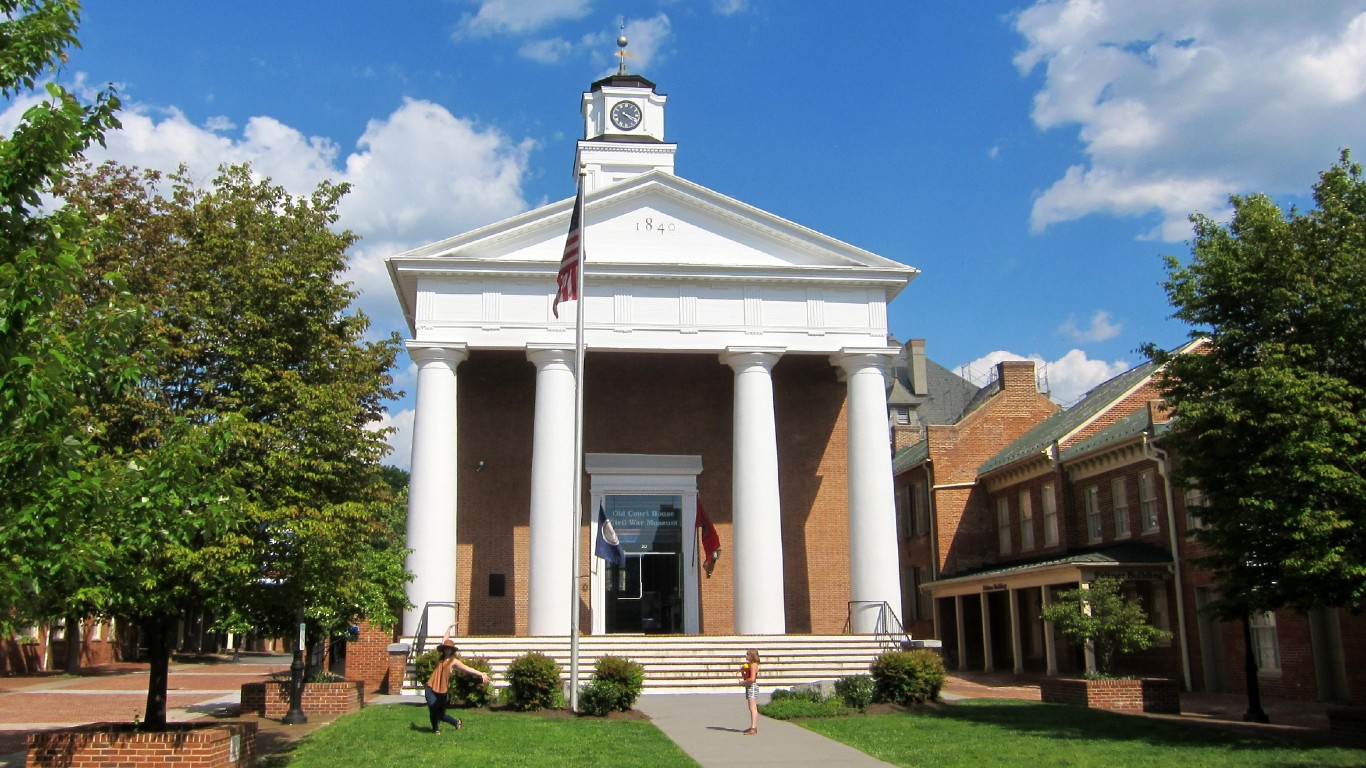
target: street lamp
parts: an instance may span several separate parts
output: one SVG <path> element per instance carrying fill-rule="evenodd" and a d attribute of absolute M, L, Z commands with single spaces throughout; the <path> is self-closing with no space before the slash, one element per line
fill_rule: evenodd
<path fill-rule="evenodd" d="M 301 604 L 297 610 L 296 618 L 298 627 L 298 635 L 291 665 L 290 708 L 282 720 L 282 724 L 302 724 L 308 721 L 302 709 L 302 701 L 305 665 L 303 656 L 306 638 L 305 633 L 304 609 Z"/>

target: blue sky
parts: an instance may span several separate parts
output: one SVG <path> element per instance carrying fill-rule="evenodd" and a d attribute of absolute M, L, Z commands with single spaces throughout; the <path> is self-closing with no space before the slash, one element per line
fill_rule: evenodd
<path fill-rule="evenodd" d="M 87 3 L 76 50 L 59 79 L 80 89 L 114 82 L 125 102 L 124 127 L 95 158 L 168 169 L 183 161 L 207 181 L 219 163 L 245 161 L 299 195 L 327 177 L 353 183 L 341 222 L 364 237 L 353 253 L 351 276 L 378 331 L 405 330 L 382 263 L 385 257 L 573 194 L 573 147 L 581 132 L 580 93 L 611 68 L 621 19 L 630 40 L 631 66 L 669 96 L 667 138 L 678 143 L 677 172 L 686 179 L 923 271 L 890 307 L 890 330 L 899 341 L 922 336 L 936 362 L 985 372 L 998 359 L 1029 356 L 1045 363 L 1055 399 L 1065 402 L 1142 359 L 1135 349 L 1145 341 L 1171 347 L 1185 340 L 1160 287 L 1163 254 L 1188 255 L 1189 212 L 1226 218 L 1228 194 L 1258 192 L 1306 208 L 1305 192 L 1345 146 L 1366 154 L 1366 0 L 1208 0 L 828 3 L 791 0 L 635 0 L 613 6 L 593 0 L 416 0 L 404 3 L 120 0 Z M 409 395 L 391 407 L 396 465 L 406 466 L 414 381 L 405 357 L 397 378 Z M 0 130 L 8 130 L 26 104 L 4 103 Z"/>

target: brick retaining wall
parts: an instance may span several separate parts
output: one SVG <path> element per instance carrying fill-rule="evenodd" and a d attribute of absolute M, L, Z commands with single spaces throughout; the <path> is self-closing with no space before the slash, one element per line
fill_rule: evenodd
<path fill-rule="evenodd" d="M 29 734 L 26 768 L 97 766 L 101 768 L 143 768 L 150 765 L 172 765 L 190 768 L 246 768 L 252 764 L 256 753 L 257 724 L 253 722 L 217 722 L 213 723 L 170 723 L 163 732 L 140 732 L 133 723 L 100 723 L 72 728 Z"/>
<path fill-rule="evenodd" d="M 1042 679 L 1040 688 L 1041 702 L 1059 703 L 1121 711 L 1137 711 L 1168 714 L 1180 714 L 1179 688 L 1174 680 L 1148 678 L 1142 679 L 1096 680 L 1050 677 Z"/>
<path fill-rule="evenodd" d="M 358 711 L 363 705 L 365 684 L 360 680 L 326 683 L 305 683 L 301 705 L 304 714 L 337 715 Z M 271 719 L 283 718 L 289 712 L 290 685 L 288 681 L 272 681 L 242 684 L 241 689 L 241 713 Z"/>

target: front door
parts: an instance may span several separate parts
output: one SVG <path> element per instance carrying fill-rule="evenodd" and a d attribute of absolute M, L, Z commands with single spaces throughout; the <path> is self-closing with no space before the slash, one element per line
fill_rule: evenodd
<path fill-rule="evenodd" d="M 625 566 L 604 563 L 605 630 L 609 633 L 654 633 L 667 634 L 684 632 L 682 496 L 663 494 L 611 494 L 603 496 L 602 505 L 620 540 L 626 555 Z"/>

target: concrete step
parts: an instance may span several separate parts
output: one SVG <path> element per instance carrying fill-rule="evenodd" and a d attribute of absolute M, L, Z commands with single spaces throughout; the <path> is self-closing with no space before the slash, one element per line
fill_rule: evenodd
<path fill-rule="evenodd" d="M 739 690 L 738 673 L 747 648 L 757 648 L 762 660 L 761 686 L 767 690 L 867 673 L 873 659 L 891 646 L 888 639 L 865 635 L 668 636 L 654 635 L 581 636 L 579 644 L 579 685 L 588 683 L 597 659 L 605 655 L 623 656 L 645 667 L 645 692 L 727 692 Z M 463 658 L 487 658 L 498 686 L 512 660 L 534 650 L 553 658 L 560 666 L 564 677 L 569 677 L 571 646 L 569 637 L 470 636 L 454 638 Z M 420 684 L 413 680 L 410 672 L 404 691 L 420 692 Z M 425 650 L 430 650 L 441 640 L 428 638 Z M 412 637 L 402 640 L 412 645 Z"/>

